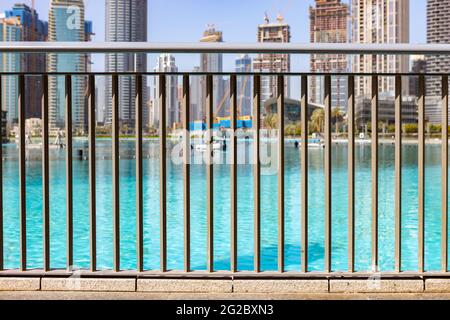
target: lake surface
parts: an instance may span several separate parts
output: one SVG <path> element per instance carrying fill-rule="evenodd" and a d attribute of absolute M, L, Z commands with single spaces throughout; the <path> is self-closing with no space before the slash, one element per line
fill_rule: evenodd
<path fill-rule="evenodd" d="M 97 140 L 97 232 L 98 268 L 109 269 L 113 267 L 112 181 L 111 140 Z M 145 270 L 159 270 L 159 145 L 157 140 L 144 141 L 144 226 Z M 332 268 L 336 271 L 346 271 L 348 258 L 347 225 L 348 198 L 347 145 L 333 145 L 332 202 Z M 379 261 L 381 271 L 392 271 L 394 267 L 394 145 L 384 144 L 379 146 Z M 295 148 L 293 141 L 286 141 L 285 167 L 286 247 L 286 270 L 300 270 L 301 208 L 301 191 L 300 150 Z M 120 167 L 121 261 L 123 269 L 136 269 L 135 161 L 132 156 L 135 151 L 134 141 L 124 141 L 120 143 L 121 155 Z M 356 147 L 356 270 L 371 271 L 371 155 L 370 144 Z M 404 270 L 417 270 L 418 228 L 418 195 L 417 145 L 403 145 L 403 182 L 402 261 Z M 426 145 L 426 270 L 440 270 L 441 224 L 441 188 L 440 145 Z M 6 268 L 19 268 L 19 209 L 18 150 L 15 145 L 7 145 L 3 147 L 4 201 L 4 251 Z M 324 151 L 311 148 L 309 155 L 309 271 L 324 270 Z M 251 159 L 252 141 L 241 141 L 239 145 L 240 154 L 247 152 L 246 163 L 238 165 L 238 270 L 253 270 L 253 173 Z M 52 149 L 50 165 L 51 253 L 51 268 L 66 268 L 66 243 L 65 150 Z M 87 156 L 87 141 L 75 140 L 74 145 L 74 268 L 89 268 L 89 207 L 88 160 L 77 158 L 77 151 L 82 149 Z M 40 150 L 30 150 L 27 165 L 27 240 L 28 268 L 43 268 L 42 214 L 42 164 L 40 160 Z M 167 199 L 168 269 L 182 270 L 184 250 L 183 239 L 183 183 L 182 166 L 168 158 Z M 215 269 L 228 271 L 230 263 L 230 165 L 215 165 L 214 174 L 214 223 Z M 191 232 L 192 270 L 206 270 L 206 167 L 202 164 L 195 164 L 203 155 L 194 151 L 191 169 Z M 261 179 L 262 222 L 261 238 L 262 270 L 277 270 L 277 173 L 266 170 Z M 229 152 L 219 152 L 217 160 L 229 158 Z M 173 143 L 169 143 L 169 150 L 177 146 Z"/>

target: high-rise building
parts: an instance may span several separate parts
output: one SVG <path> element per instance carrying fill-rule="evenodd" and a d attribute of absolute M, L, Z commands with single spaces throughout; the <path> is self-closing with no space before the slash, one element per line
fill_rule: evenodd
<path fill-rule="evenodd" d="M 427 0 L 427 43 L 432 44 L 446 44 L 450 43 L 450 19 L 449 15 L 450 9 L 450 0 Z M 437 77 L 427 78 L 426 92 L 429 97 L 427 97 L 426 115 L 429 121 L 433 123 L 440 123 L 441 111 L 441 105 L 440 101 L 441 91 L 441 80 Z M 450 57 L 447 55 L 430 55 L 426 57 L 426 67 L 428 73 L 450 73 Z"/>
<path fill-rule="evenodd" d="M 6 111 L 6 115 L 8 123 L 17 122 L 18 116 L 18 103 L 17 99 L 18 95 L 18 81 L 13 77 L 3 77 L 2 80 L 1 94 L 2 102 L 2 108 Z M 3 18 L 0 17 L 0 41 L 21 41 L 21 30 L 22 30 L 20 22 L 18 18 L 5 18 L 3 13 Z M 3 72 L 15 72 L 20 71 L 21 66 L 20 61 L 20 56 L 16 54 L 8 54 L 2 53 L 0 61 L 0 70 Z"/>
<path fill-rule="evenodd" d="M 6 143 L 8 141 L 7 132 L 7 111 L 1 110 L 0 111 L 1 116 L 0 120 L 0 124 L 1 136 L 2 143 Z"/>
<path fill-rule="evenodd" d="M 106 42 L 147 42 L 147 0 L 106 0 Z M 119 114 L 120 122 L 132 126 L 135 120 L 135 97 L 136 93 L 135 78 L 130 76 L 121 76 L 119 79 L 119 99 L 120 105 Z M 145 54 L 128 54 L 116 53 L 106 55 L 106 64 L 105 68 L 107 72 L 145 72 L 147 69 L 147 59 Z M 108 76 L 106 80 L 105 97 L 106 112 L 105 119 L 106 123 L 111 123 L 112 117 L 112 78 Z M 144 120 L 146 124 L 148 115 L 147 108 L 144 108 Z M 144 76 L 143 83 L 143 87 L 146 88 L 146 79 Z M 143 101 L 148 101 L 145 96 Z"/>
<path fill-rule="evenodd" d="M 280 14 L 277 18 L 277 22 L 271 23 L 268 16 L 265 17 L 265 23 L 258 26 L 257 41 L 261 43 L 267 42 L 282 43 L 289 43 L 291 38 L 290 30 L 290 26 L 284 22 L 284 18 Z M 262 72 L 285 73 L 290 72 L 290 54 L 262 54 L 253 60 L 253 69 L 255 73 Z M 264 101 L 277 96 L 277 78 L 273 76 L 265 76 L 261 78 L 261 92 L 262 100 Z M 285 83 L 285 95 L 289 97 L 290 95 L 290 83 L 289 78 L 286 78 Z"/>
<path fill-rule="evenodd" d="M 204 115 L 202 106 L 202 89 L 201 85 L 202 83 L 201 79 L 203 76 L 198 75 L 194 75 L 190 77 L 191 84 L 190 82 L 190 111 L 191 109 L 190 117 L 191 121 L 199 121 L 203 120 Z M 193 68 L 193 73 L 199 73 L 201 68 L 197 66 Z"/>
<path fill-rule="evenodd" d="M 84 1 L 80 0 L 51 0 L 50 4 L 49 21 L 49 30 L 48 41 L 71 41 L 82 42 L 90 40 L 90 34 L 92 31 L 92 22 L 85 22 L 84 13 Z M 49 120 L 51 128 L 60 128 L 64 127 L 65 104 L 65 81 L 64 77 L 49 77 Z M 47 62 L 47 68 L 49 72 L 84 72 L 89 69 L 89 56 L 82 54 L 49 54 Z M 86 92 L 87 86 L 86 77 L 72 76 L 72 118 L 74 127 L 81 130 L 85 130 L 86 120 Z"/>
<path fill-rule="evenodd" d="M 409 0 L 352 0 L 351 4 L 352 20 L 352 43 L 377 43 L 381 44 L 390 43 L 409 43 Z M 353 58 L 353 71 L 356 73 L 407 73 L 409 69 L 409 56 L 383 55 L 360 55 Z M 355 85 L 357 94 L 362 95 L 370 95 L 371 89 L 371 81 L 370 77 L 360 77 Z M 394 77 L 379 77 L 379 88 L 380 92 L 391 93 L 395 92 L 395 81 Z M 404 84 L 405 92 L 407 93 L 408 86 Z"/>
<path fill-rule="evenodd" d="M 411 73 L 417 74 L 426 73 L 427 71 L 427 63 L 426 59 L 424 55 L 413 55 L 415 56 L 411 56 Z M 413 96 L 417 96 L 418 92 L 419 80 L 417 76 L 414 76 L 409 78 L 409 94 Z"/>
<path fill-rule="evenodd" d="M 237 95 L 238 103 L 238 111 L 241 116 L 245 116 L 252 115 L 252 80 L 251 76 L 247 75 L 237 75 L 237 85 L 238 97 Z M 236 63 L 235 70 L 238 73 L 248 73 L 252 71 L 252 60 L 249 55 L 245 54 L 240 56 L 236 58 L 235 65 Z"/>
<path fill-rule="evenodd" d="M 175 75 L 168 75 L 166 78 L 166 127 L 173 127 L 173 125 L 180 122 L 180 111 L 178 97 L 178 77 Z M 178 72 L 178 69 L 175 63 L 175 57 L 170 54 L 163 54 L 158 57 L 156 69 L 155 67 L 154 72 L 161 72 L 165 73 Z M 154 76 L 154 99 L 152 117 L 153 117 L 150 121 L 150 125 L 154 127 L 158 127 L 160 122 L 159 105 L 159 78 Z"/>
<path fill-rule="evenodd" d="M 214 104 L 217 109 L 218 107 L 218 116 L 224 116 L 227 111 L 224 107 L 226 104 L 226 94 L 224 78 L 219 75 L 215 75 L 213 81 L 213 92 Z M 208 53 L 206 54 L 201 54 L 200 69 L 203 72 L 209 72 L 218 73 L 223 72 L 223 55 L 220 53 Z M 200 40 L 200 42 L 223 42 L 223 35 L 221 31 L 216 30 L 214 25 L 208 25 L 206 30 L 204 31 L 203 36 Z M 202 101 L 206 101 L 206 89 L 205 83 L 206 79 L 204 76 L 201 80 L 202 92 Z"/>
<path fill-rule="evenodd" d="M 348 22 L 349 10 L 348 5 L 341 2 L 341 0 L 316 0 L 315 7 L 311 6 L 309 10 L 310 16 L 310 43 L 344 43 L 348 42 Z M 321 55 L 313 54 L 310 59 L 310 67 L 312 73 L 339 73 L 348 71 L 348 60 L 346 55 L 338 54 Z M 347 81 L 342 77 L 332 77 L 332 106 L 346 109 L 347 103 Z M 324 95 L 324 77 L 312 77 L 309 89 L 309 95 L 312 103 L 323 103 Z"/>
<path fill-rule="evenodd" d="M 12 9 L 6 11 L 0 21 L 2 31 L 0 33 L 0 41 L 46 41 L 48 33 L 48 26 L 47 22 L 41 21 L 35 9 L 23 4 L 14 4 Z M 5 60 L 9 60 L 2 68 L 9 69 L 3 71 L 39 72 L 43 73 L 46 69 L 46 59 L 45 54 L 35 54 L 22 54 L 18 55 L 4 54 Z M 41 96 L 42 88 L 41 77 L 30 76 L 25 78 L 25 89 L 27 93 L 25 97 L 25 103 L 26 107 L 25 114 L 26 118 L 39 118 L 41 115 Z M 4 94 L 5 98 L 10 101 L 4 105 L 8 108 L 9 121 L 15 121 L 17 118 L 17 99 L 15 99 L 17 92 L 17 79 L 13 77 L 5 77 Z M 5 89 L 9 87 L 12 91 Z"/>

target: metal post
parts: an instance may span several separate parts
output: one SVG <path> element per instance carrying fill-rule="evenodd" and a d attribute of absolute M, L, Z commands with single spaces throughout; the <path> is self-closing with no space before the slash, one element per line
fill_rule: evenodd
<path fill-rule="evenodd" d="M 279 129 L 278 140 L 278 269 L 280 273 L 284 273 L 284 260 L 285 238 L 285 221 L 284 187 L 284 161 L 285 157 L 284 152 L 284 117 L 285 99 L 284 95 L 285 85 L 284 76 L 278 76 L 277 83 L 278 94 L 277 95 L 278 131 Z"/>
<path fill-rule="evenodd" d="M 18 100 L 19 114 L 19 137 L 20 141 L 19 146 L 19 176 L 20 220 L 20 271 L 26 271 L 27 267 L 27 256 L 26 221 L 26 157 L 25 118 L 25 77 L 23 74 L 19 76 L 19 96 Z"/>
<path fill-rule="evenodd" d="M 301 226 L 302 230 L 301 243 L 301 268 L 304 273 L 308 272 L 308 117 L 308 79 L 307 75 L 303 75 L 301 79 L 301 132 L 302 136 L 301 155 L 301 197 L 302 201 L 301 218 Z"/>
<path fill-rule="evenodd" d="M 167 177 L 166 148 L 166 75 L 159 75 L 159 108 L 160 120 L 159 124 L 160 144 L 160 266 L 161 272 L 167 272 Z"/>
<path fill-rule="evenodd" d="M 96 213 L 96 140 L 96 125 L 95 112 L 96 107 L 95 84 L 95 75 L 89 75 L 89 96 L 88 100 L 89 106 L 88 120 L 89 140 L 89 190 L 90 202 L 89 206 L 90 212 L 90 258 L 91 264 L 90 266 L 91 272 L 95 272 L 97 263 L 96 262 Z"/>
<path fill-rule="evenodd" d="M 231 195 L 230 193 L 231 204 L 231 272 L 237 272 L 238 269 L 237 264 L 237 250 L 238 208 L 237 203 L 238 199 L 237 190 L 237 139 L 236 135 L 237 125 L 237 80 L 236 75 L 231 75 L 230 80 L 230 96 L 231 126 L 231 170 L 230 174 L 231 184 Z"/>
<path fill-rule="evenodd" d="M 143 198 L 143 79 L 142 75 L 136 75 L 135 82 L 136 80 L 136 97 L 135 101 L 136 105 L 136 124 L 135 122 L 136 130 L 136 236 L 137 264 L 137 271 L 142 272 L 144 268 L 144 236 L 143 221 L 144 217 Z"/>
<path fill-rule="evenodd" d="M 207 74 L 206 89 L 207 94 L 206 101 L 206 110 L 207 134 L 207 157 L 208 161 L 207 166 L 207 268 L 208 272 L 214 272 L 214 190 L 213 181 L 214 183 L 213 174 L 213 126 L 214 119 L 213 110 L 214 105 L 213 92 L 213 77 L 210 73 L 208 76 Z"/>
<path fill-rule="evenodd" d="M 354 76 L 349 76 L 348 79 L 348 139 L 349 143 L 348 148 L 348 193 L 349 197 L 348 202 L 348 259 L 348 271 L 352 274 L 355 270 L 355 89 L 354 91 L 355 80 Z"/>
<path fill-rule="evenodd" d="M 184 158 L 184 166 L 183 170 L 184 180 L 184 245 L 185 249 L 184 264 L 184 269 L 186 273 L 190 272 L 190 240 L 190 226 L 191 222 L 190 213 L 190 173 L 191 151 L 190 122 L 190 78 L 187 74 L 183 76 L 183 126 L 185 130 L 185 136 L 183 152 Z"/>
<path fill-rule="evenodd" d="M 401 272 L 401 241 L 402 209 L 402 144 L 402 76 L 396 76 L 395 85 L 396 90 L 395 93 L 395 268 L 396 272 Z"/>
<path fill-rule="evenodd" d="M 254 142 L 253 150 L 254 162 L 253 179 L 254 177 L 254 271 L 258 274 L 261 270 L 260 254 L 261 238 L 261 188 L 260 184 L 261 180 L 260 151 L 260 121 L 261 99 L 261 79 L 259 75 L 254 75 L 253 102 L 253 120 Z"/>
<path fill-rule="evenodd" d="M 374 75 L 372 78 L 372 124 L 372 147 L 371 145 L 372 153 L 372 271 L 377 273 L 378 269 L 378 76 Z"/>
<path fill-rule="evenodd" d="M 332 153 L 331 118 L 331 76 L 327 75 L 325 78 L 325 125 L 324 131 L 325 141 L 325 161 L 324 165 L 325 173 L 325 270 L 327 273 L 331 272 L 331 262 L 332 240 L 332 158 L 331 151 Z"/>
<path fill-rule="evenodd" d="M 1 88 L 3 88 L 2 83 L 2 76 L 0 75 L 0 158 L 1 162 L 0 167 L 0 271 L 4 270 L 4 252 L 3 245 L 4 247 L 3 230 L 3 155 L 2 151 L 3 145 L 3 118 L 2 114 L 3 106 L 3 96 L 2 98 L 3 91 Z"/>
<path fill-rule="evenodd" d="M 113 175 L 113 221 L 114 239 L 113 243 L 114 257 L 113 255 L 114 263 L 114 271 L 120 271 L 120 196 L 119 165 L 120 160 L 119 155 L 119 137 L 120 133 L 119 120 L 119 78 L 117 74 L 113 74 L 112 89 L 113 93 L 112 102 L 112 137 Z"/>
<path fill-rule="evenodd" d="M 419 123 L 418 127 L 419 133 L 418 164 L 419 181 L 418 182 L 418 196 L 419 200 L 418 213 L 418 235 L 419 241 L 418 248 L 418 265 L 419 263 L 418 272 L 424 272 L 424 244 L 425 222 L 425 78 L 421 75 L 419 78 L 419 99 L 418 103 L 419 113 Z"/>
<path fill-rule="evenodd" d="M 441 237 L 442 235 L 441 246 L 441 264 L 442 272 L 448 272 L 448 108 L 449 104 L 448 97 L 448 75 L 444 75 L 442 79 L 442 139 L 442 152 L 441 150 L 442 158 L 442 202 L 442 228 Z"/>
<path fill-rule="evenodd" d="M 73 166 L 72 162 L 73 158 L 72 127 L 72 79 L 71 75 L 66 75 L 65 80 L 65 88 L 66 96 L 65 94 L 66 114 L 66 201 L 67 229 L 67 269 L 72 268 L 73 254 Z"/>
<path fill-rule="evenodd" d="M 48 76 L 44 75 L 42 78 L 42 82 L 43 88 L 41 101 L 42 113 L 42 167 L 43 209 L 43 233 L 44 247 L 43 251 L 44 267 L 44 271 L 50 271 L 50 205 L 49 201 L 50 197 L 49 182 L 49 178 L 50 174 L 49 169 L 49 130 L 48 95 Z"/>

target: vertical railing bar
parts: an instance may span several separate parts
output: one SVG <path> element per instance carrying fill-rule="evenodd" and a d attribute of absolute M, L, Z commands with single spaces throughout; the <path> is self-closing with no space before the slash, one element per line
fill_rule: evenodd
<path fill-rule="evenodd" d="M 301 199 L 302 203 L 301 214 L 301 233 L 302 231 L 301 240 L 301 271 L 304 273 L 308 272 L 308 75 L 303 75 L 301 79 L 301 133 L 302 137 L 301 154 Z"/>
<path fill-rule="evenodd" d="M 44 247 L 43 251 L 44 267 L 44 271 L 50 271 L 50 206 L 49 201 L 50 197 L 49 186 L 49 132 L 48 95 L 48 75 L 42 75 L 42 103 L 41 107 L 42 119 L 42 175 L 43 201 L 42 205 L 43 215 L 43 233 Z"/>
<path fill-rule="evenodd" d="M 355 79 L 353 75 L 348 77 L 348 139 L 349 143 L 348 148 L 348 193 L 349 197 L 348 206 L 348 270 L 351 273 L 355 272 L 355 91 L 354 87 L 355 83 Z"/>
<path fill-rule="evenodd" d="M 442 238 L 441 243 L 441 251 L 442 249 L 441 258 L 441 264 L 442 272 L 448 272 L 448 104 L 448 75 L 442 76 L 442 148 L 442 219 L 442 230 L 441 234 Z"/>
<path fill-rule="evenodd" d="M 144 217 L 143 200 L 143 76 L 140 74 L 135 77 L 136 85 L 136 97 L 135 101 L 136 107 L 136 118 L 135 122 L 136 138 L 136 215 L 136 236 L 137 264 L 137 271 L 142 272 L 144 268 L 144 236 L 143 221 Z"/>
<path fill-rule="evenodd" d="M 67 260 L 66 262 L 68 271 L 72 268 L 73 254 L 73 164 L 72 162 L 73 158 L 72 127 L 72 75 L 65 75 L 65 87 L 66 123 L 66 204 L 67 226 Z"/>
<path fill-rule="evenodd" d="M 237 80 L 236 75 L 230 75 L 230 93 L 231 129 L 231 170 L 230 174 L 231 184 L 231 193 L 230 197 L 231 201 L 231 259 L 231 272 L 237 272 L 237 234 L 238 212 L 237 202 L 238 198 L 237 191 L 237 139 L 236 135 L 237 125 Z"/>
<path fill-rule="evenodd" d="M 190 233 L 191 226 L 190 207 L 190 173 L 191 151 L 190 122 L 190 78 L 188 74 L 183 75 L 183 126 L 185 130 L 185 136 L 183 153 L 184 157 L 184 166 L 183 170 L 184 178 L 184 245 L 185 249 L 184 254 L 184 269 L 186 273 L 190 272 L 190 259 L 191 254 L 190 245 L 191 238 Z"/>
<path fill-rule="evenodd" d="M 402 78 L 399 74 L 395 79 L 395 272 L 401 272 L 401 238 L 402 234 L 401 230 L 402 218 L 402 146 Z"/>
<path fill-rule="evenodd" d="M 206 86 L 207 97 L 206 106 L 207 138 L 207 213 L 207 272 L 214 272 L 214 216 L 213 212 L 214 206 L 213 168 L 213 132 L 212 134 L 213 126 L 213 109 L 214 105 L 213 94 L 213 77 L 210 73 L 207 77 Z"/>
<path fill-rule="evenodd" d="M 114 271 L 120 271 L 120 201 L 119 160 L 119 137 L 120 133 L 119 122 L 119 78 L 118 74 L 114 74 L 112 84 L 113 89 L 112 106 L 112 131 L 113 141 L 112 145 L 113 167 L 113 207 L 113 228 L 114 236 L 113 247 L 114 253 L 113 257 L 114 261 Z"/>
<path fill-rule="evenodd" d="M 325 140 L 325 160 L 324 164 L 325 170 L 325 237 L 325 272 L 329 273 L 331 272 L 332 230 L 332 168 L 331 147 L 332 149 L 331 126 L 331 88 L 331 76 L 327 75 L 325 78 L 325 126 L 324 130 Z"/>
<path fill-rule="evenodd" d="M 0 74 L 0 161 L 1 159 L 0 168 L 0 271 L 4 270 L 4 251 L 3 246 L 4 248 L 3 223 L 3 155 L 2 151 L 3 145 L 3 115 L 1 114 L 3 109 L 3 102 L 2 77 Z"/>
<path fill-rule="evenodd" d="M 285 102 L 284 91 L 285 85 L 284 76 L 278 76 L 277 83 L 277 102 L 278 124 L 278 128 L 279 132 L 278 137 L 278 271 L 283 274 L 284 270 L 284 260 L 285 238 L 285 213 L 284 196 L 285 192 L 284 187 L 285 182 L 284 175 L 284 162 L 285 158 L 284 149 L 284 112 Z"/>
<path fill-rule="evenodd" d="M 260 259 L 261 255 L 260 251 L 261 241 L 261 188 L 260 184 L 261 180 L 260 151 L 260 121 L 261 99 L 261 79 L 259 75 L 254 75 L 253 102 L 253 116 L 254 144 L 253 148 L 254 164 L 254 240 L 254 271 L 258 274 L 261 270 L 261 263 Z"/>
<path fill-rule="evenodd" d="M 90 266 L 91 272 L 95 272 L 97 267 L 96 258 L 97 254 L 96 237 L 96 169 L 96 117 L 95 119 L 96 112 L 95 79 L 95 75 L 89 75 L 89 97 L 88 101 L 89 105 L 88 119 L 89 141 L 89 195 L 90 199 L 89 203 L 90 215 Z"/>
<path fill-rule="evenodd" d="M 159 75 L 159 109 L 160 121 L 159 125 L 160 143 L 160 272 L 167 272 L 167 177 L 166 148 L 166 97 L 166 79 L 165 75 Z"/>
<path fill-rule="evenodd" d="M 425 217 L 425 143 L 425 79 L 423 75 L 419 75 L 419 90 L 418 123 L 419 121 L 418 129 L 419 133 L 418 150 L 418 172 L 419 176 L 418 187 L 418 242 L 419 240 L 418 249 L 418 272 L 424 272 L 424 247 Z"/>
<path fill-rule="evenodd" d="M 372 140 L 371 144 L 372 154 L 372 201 L 372 271 L 377 273 L 378 269 L 378 76 L 373 74 L 372 79 L 372 89 L 371 114 Z"/>
<path fill-rule="evenodd" d="M 19 77 L 19 99 L 18 103 L 19 111 L 19 137 L 20 141 L 19 146 L 19 170 L 20 214 L 20 271 L 26 271 L 27 265 L 27 253 L 26 230 L 26 160 L 27 162 L 26 155 L 25 122 L 25 77 L 22 73 Z"/>

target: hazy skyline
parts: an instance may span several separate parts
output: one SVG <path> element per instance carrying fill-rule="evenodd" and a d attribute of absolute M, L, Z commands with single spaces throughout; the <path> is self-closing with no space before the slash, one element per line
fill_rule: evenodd
<path fill-rule="evenodd" d="M 211 23 L 215 24 L 217 29 L 223 31 L 225 42 L 256 42 L 257 25 L 263 22 L 264 12 L 268 13 L 273 21 L 279 12 L 285 17 L 285 21 L 291 25 L 292 42 L 303 43 L 309 42 L 309 6 L 314 4 L 315 0 L 247 0 L 243 1 L 233 0 L 222 1 L 215 0 L 148 0 L 148 41 L 153 42 L 197 42 L 201 37 L 206 25 Z M 426 0 L 410 0 L 410 43 L 426 43 Z M 105 41 L 105 1 L 87 0 L 85 4 L 86 10 L 86 20 L 92 20 L 95 34 L 92 41 L 99 42 Z M 183 71 L 191 71 L 193 67 L 199 64 L 199 55 L 175 55 L 177 66 Z M 292 71 L 309 71 L 309 60 L 306 55 L 292 60 Z M 50 0 L 36 0 L 36 8 L 41 18 L 47 20 Z M 224 55 L 224 71 L 234 71 L 234 62 L 236 55 Z M 15 3 L 20 2 L 31 4 L 31 0 L 2 0 L 1 12 L 11 8 Z M 95 55 L 93 71 L 102 71 L 104 67 L 103 55 Z M 148 64 L 148 70 L 152 70 L 156 63 L 157 55 L 149 55 Z M 342 1 L 348 3 L 348 0 Z"/>

